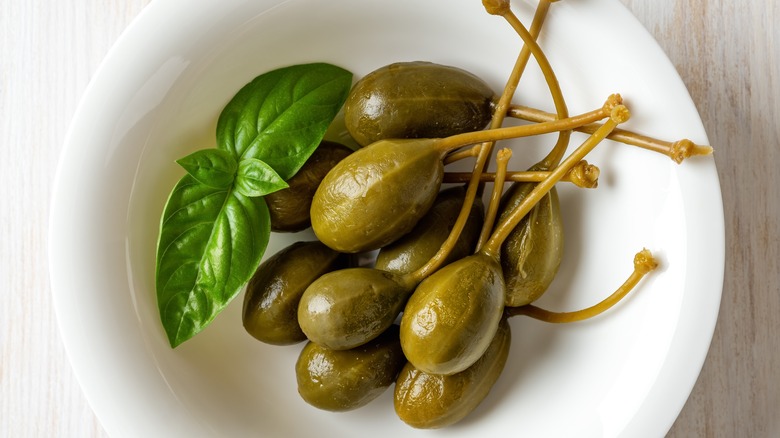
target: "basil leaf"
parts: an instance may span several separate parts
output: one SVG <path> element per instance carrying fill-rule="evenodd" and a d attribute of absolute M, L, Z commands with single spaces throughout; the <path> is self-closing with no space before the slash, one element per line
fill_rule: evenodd
<path fill-rule="evenodd" d="M 207 186 L 214 188 L 226 188 L 232 183 L 235 178 L 237 167 L 236 161 L 230 153 L 226 151 L 218 149 L 207 149 L 197 151 L 177 161 L 191 176 L 199 182 Z"/>
<path fill-rule="evenodd" d="M 285 180 L 293 176 L 317 147 L 328 127 L 344 103 L 351 86 L 352 74 L 342 68 L 324 63 L 315 63 L 286 67 L 269 72 L 258 77 L 242 88 L 223 110 L 217 124 L 217 147 L 231 152 L 238 162 L 247 157 L 261 160 L 269 165 Z"/>
<path fill-rule="evenodd" d="M 263 198 L 245 196 L 236 190 L 213 188 L 199 182 L 190 175 L 185 175 L 175 187 L 166 205 L 161 222 L 157 256 L 156 284 L 159 312 L 171 346 L 175 347 L 199 332 L 236 296 L 253 274 L 260 262 L 270 236 L 270 219 L 268 209 Z"/>
<path fill-rule="evenodd" d="M 238 172 L 235 181 L 235 187 L 241 194 L 251 197 L 262 196 L 285 188 L 289 186 L 269 165 L 260 160 L 251 158 L 245 158 L 238 164 Z"/>
<path fill-rule="evenodd" d="M 294 175 L 318 146 L 328 127 L 345 102 L 352 80 L 351 73 L 333 65 L 318 63 L 287 67 L 261 75 L 241 89 L 221 113 L 217 126 L 217 148 L 196 152 L 178 161 L 188 172 L 175 187 L 165 207 L 161 221 L 157 252 L 156 283 L 159 312 L 171 346 L 176 347 L 202 330 L 238 293 L 258 267 L 270 237 L 270 218 L 268 208 L 262 196 L 288 186 L 284 181 Z"/>

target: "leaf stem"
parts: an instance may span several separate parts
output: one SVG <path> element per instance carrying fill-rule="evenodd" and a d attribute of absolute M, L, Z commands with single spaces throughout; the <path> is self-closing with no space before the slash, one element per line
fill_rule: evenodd
<path fill-rule="evenodd" d="M 542 72 L 551 94 L 557 114 L 557 118 L 562 119 L 568 117 L 568 110 L 556 75 L 548 59 L 535 39 L 539 36 L 535 35 L 525 27 L 516 15 L 512 12 L 510 8 L 506 8 L 501 14 L 505 20 L 509 23 L 522 39 L 526 47 L 530 50 L 537 62 Z M 555 145 L 548 155 L 541 161 L 541 167 L 547 169 L 551 169 L 559 164 L 568 146 L 571 133 L 569 130 L 560 131 L 558 139 Z M 541 2 L 547 3 L 545 7 L 549 9 L 549 2 Z"/>
<path fill-rule="evenodd" d="M 475 151 L 469 152 L 466 156 L 477 152 L 477 159 L 471 177 L 466 188 L 466 196 L 455 224 L 449 235 L 437 252 L 428 262 L 416 271 L 409 275 L 413 278 L 421 280 L 440 267 L 454 247 L 468 219 L 474 199 L 482 193 L 481 174 L 487 169 L 488 161 L 493 150 L 493 143 L 498 140 L 517 137 L 516 133 L 528 132 L 527 136 L 544 132 L 544 125 L 541 132 L 531 128 L 516 130 L 512 128 L 500 128 L 506 115 L 506 109 L 509 105 L 523 71 L 528 62 L 528 51 L 525 46 L 519 54 L 506 85 L 499 100 L 500 111 L 494 111 L 490 130 L 464 134 L 457 135 L 443 139 L 437 140 L 437 147 L 443 154 L 467 145 L 483 142 Z M 549 7 L 548 0 L 542 0 L 534 20 L 536 24 L 534 28 L 538 35 Z M 590 114 L 597 120 L 603 119 L 608 113 L 603 113 L 603 109 L 596 114 Z M 485 137 L 486 132 L 494 132 Z M 501 137 L 501 133 L 509 136 Z M 510 2 L 506 1 L 507 8 Z"/>
<path fill-rule="evenodd" d="M 590 164 L 584 159 L 578 163 L 562 177 L 561 182 L 570 182 L 581 188 L 594 188 L 598 186 L 598 178 L 600 174 L 600 170 L 597 166 Z M 550 171 L 518 171 L 514 172 L 506 172 L 505 181 L 518 182 L 541 182 L 550 175 Z M 467 182 L 470 178 L 472 174 L 468 172 L 446 172 L 443 179 L 443 183 L 458 183 Z M 492 182 L 496 180 L 496 173 L 482 173 L 480 181 L 485 182 Z"/>
<path fill-rule="evenodd" d="M 500 222 L 481 252 L 498 259 L 500 247 L 507 237 L 520 221 L 539 201 L 575 164 L 581 160 L 597 145 L 619 124 L 628 120 L 630 113 L 624 105 L 617 105 L 611 112 L 610 119 L 584 142 L 557 167 L 553 170 L 547 178 L 537 184 L 529 194 L 504 220 Z"/>
<path fill-rule="evenodd" d="M 524 315 L 542 321 L 550 323 L 568 323 L 581 321 L 592 318 L 606 311 L 611 308 L 620 301 L 633 289 L 634 289 L 642 278 L 657 267 L 658 263 L 649 250 L 645 249 L 636 254 L 634 260 L 634 270 L 623 284 L 614 292 L 609 296 L 597 304 L 587 308 L 576 311 L 568 312 L 555 312 L 539 308 L 533 305 L 529 305 L 505 308 L 505 314 L 508 316 Z"/>
<path fill-rule="evenodd" d="M 475 201 L 482 172 L 489 156 L 487 148 L 479 146 L 471 149 L 476 150 L 477 158 L 469 181 L 466 188 L 466 192 L 462 206 L 458 216 L 447 238 L 433 257 L 417 270 L 405 275 L 403 279 L 407 284 L 416 284 L 435 271 L 444 263 L 456 244 L 459 237 L 467 222 L 472 206 Z M 472 143 L 467 143 L 451 148 L 454 149 L 467 145 Z M 453 137 L 448 137 L 438 141 L 445 141 Z M 489 131 L 477 131 L 480 133 Z"/>
<path fill-rule="evenodd" d="M 446 165 L 468 158 L 478 157 L 481 145 L 478 145 L 459 151 L 448 154 L 444 159 L 443 162 Z M 470 180 L 471 173 L 467 173 L 468 177 L 459 182 L 466 182 Z"/>
<path fill-rule="evenodd" d="M 463 133 L 439 139 L 435 139 L 433 147 L 444 154 L 448 152 L 471 144 L 538 135 L 569 130 L 609 117 L 612 110 L 622 102 L 619 95 L 613 94 L 601 108 L 567 118 L 533 124 L 492 129 Z"/>
<path fill-rule="evenodd" d="M 530 37 L 530 43 L 536 46 L 535 48 L 529 47 L 529 41 L 524 40 L 524 44 L 520 52 L 502 93 L 495 107 L 490 126 L 491 130 L 501 127 L 522 76 L 532 53 L 537 53 L 541 51 L 536 42 L 549 10 L 550 4 L 549 0 L 540 0 L 533 18 L 529 33 Z M 512 14 L 508 0 L 487 0 L 482 2 L 489 14 L 498 15 Z M 560 119 L 569 116 L 564 103 L 561 107 L 558 103 L 563 103 L 562 96 L 559 92 L 561 101 L 556 101 L 556 109 Z M 492 154 L 495 142 L 486 142 L 483 146 L 489 148 L 488 154 Z M 557 81 L 553 75 L 552 79 L 557 86 Z M 484 188 L 480 184 L 479 194 Z M 545 76 L 549 85 L 551 79 Z M 487 171 L 487 162 L 483 171 Z"/>
<path fill-rule="evenodd" d="M 712 154 L 714 149 L 710 146 L 694 144 L 691 140 L 684 139 L 673 142 L 661 140 L 623 129 L 617 128 L 607 138 L 611 140 L 638 147 L 666 155 L 679 164 L 691 156 L 708 155 Z M 511 105 L 507 113 L 511 117 L 533 122 L 540 123 L 555 120 L 556 115 L 538 109 L 517 105 Z M 602 124 L 592 123 L 573 129 L 579 132 L 590 134 L 594 133 Z"/>
<path fill-rule="evenodd" d="M 507 166 L 512 154 L 512 150 L 508 148 L 503 148 L 496 155 L 497 170 L 495 175 L 493 188 L 483 224 L 476 248 L 477 252 L 487 240 L 492 230 L 497 214 L 507 172 Z"/>

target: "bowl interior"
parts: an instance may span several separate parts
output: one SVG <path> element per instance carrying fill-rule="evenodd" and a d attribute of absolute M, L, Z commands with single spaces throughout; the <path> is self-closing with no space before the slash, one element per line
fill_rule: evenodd
<path fill-rule="evenodd" d="M 58 172 L 52 212 L 51 264 L 55 303 L 66 345 L 83 388 L 110 435 L 309 436 L 316 432 L 346 436 L 429 435 L 406 426 L 394 416 L 391 390 L 361 410 L 339 414 L 322 412 L 305 404 L 298 396 L 293 368 L 301 346 L 277 347 L 257 343 L 241 326 L 241 295 L 203 332 L 172 351 L 159 322 L 154 287 L 155 248 L 160 216 L 169 191 L 184 172 L 174 161 L 197 149 L 215 146 L 216 119 L 225 104 L 246 82 L 273 68 L 322 60 L 348 68 L 358 78 L 383 65 L 398 61 L 426 60 L 461 67 L 480 76 L 500 91 L 522 44 L 504 20 L 486 14 L 479 2 L 346 0 L 207 1 L 196 4 L 167 0 L 152 3 L 118 42 L 95 77 L 74 120 Z M 603 171 L 598 190 L 559 187 L 565 218 L 566 252 L 558 278 L 539 304 L 563 311 L 591 305 L 615 289 L 631 271 L 633 255 L 645 246 L 658 255 L 663 265 L 624 304 L 595 320 L 560 327 L 514 317 L 511 355 L 501 379 L 477 411 L 446 433 L 455 437 L 523 430 L 530 436 L 635 436 L 636 432 L 664 434 L 686 400 L 706 354 L 719 305 L 723 264 L 722 204 L 713 160 L 695 159 L 679 167 L 664 156 L 607 141 L 587 158 Z M 633 112 L 628 128 L 672 140 L 685 137 L 707 144 L 699 117 L 678 75 L 653 40 L 616 0 L 555 3 L 540 41 L 555 69 L 572 114 L 600 107 L 609 93 L 620 92 Z M 532 60 L 514 102 L 549 110 L 553 109 L 542 75 Z M 519 170 L 537 161 L 554 141 L 554 136 L 506 142 L 515 149 L 511 167 Z M 297 240 L 313 239 L 311 232 L 273 235 L 266 256 Z M 528 23 L 534 9 L 524 2 L 515 2 L 516 12 Z M 585 138 L 575 134 L 573 144 Z"/>

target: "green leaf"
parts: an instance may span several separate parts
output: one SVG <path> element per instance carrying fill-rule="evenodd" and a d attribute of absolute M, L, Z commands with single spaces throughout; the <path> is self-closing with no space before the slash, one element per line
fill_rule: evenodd
<path fill-rule="evenodd" d="M 235 182 L 235 188 L 241 193 L 246 196 L 253 197 L 262 196 L 288 187 L 288 185 L 269 165 L 258 159 L 248 158 L 243 158 L 238 166 L 238 173 Z"/>
<path fill-rule="evenodd" d="M 231 153 L 227 151 L 219 149 L 207 149 L 197 151 L 176 161 L 196 180 L 207 186 L 214 188 L 227 188 L 232 183 L 236 176 L 237 164 Z"/>
<path fill-rule="evenodd" d="M 174 188 L 163 212 L 157 249 L 156 286 L 160 316 L 171 345 L 175 347 L 198 333 L 236 296 L 258 268 L 270 236 L 270 218 L 267 206 L 262 196 L 288 186 L 284 181 L 294 175 L 320 143 L 326 130 L 345 102 L 352 80 L 352 73 L 332 65 L 320 63 L 286 67 L 261 75 L 241 89 L 221 113 L 217 127 L 217 148 L 196 152 L 178 161 L 189 172 Z"/>
<path fill-rule="evenodd" d="M 260 262 L 270 236 L 270 219 L 268 209 L 262 197 L 248 197 L 235 190 L 213 188 L 199 182 L 190 175 L 185 175 L 175 187 L 165 207 L 161 222 L 157 253 L 156 284 L 159 312 L 171 346 L 176 347 L 202 330 L 239 292 L 252 276 Z"/>
<path fill-rule="evenodd" d="M 342 68 L 324 63 L 315 63 L 286 67 L 269 72 L 258 77 L 242 88 L 227 105 L 219 117 L 217 128 L 217 142 L 218 148 L 231 152 L 237 161 L 247 158 L 259 159 L 268 164 L 285 180 L 293 176 L 316 148 L 328 127 L 344 103 L 352 83 L 352 74 Z"/>

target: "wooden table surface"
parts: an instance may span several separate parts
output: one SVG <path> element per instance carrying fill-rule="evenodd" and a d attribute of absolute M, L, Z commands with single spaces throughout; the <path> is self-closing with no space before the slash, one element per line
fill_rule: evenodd
<path fill-rule="evenodd" d="M 672 437 L 780 437 L 780 199 L 778 195 L 780 154 L 780 5 L 777 0 L 729 1 L 703 0 L 622 0 L 658 40 L 682 76 L 696 104 L 716 153 L 715 157 L 724 197 L 726 228 L 726 270 L 721 311 L 707 360 L 688 402 L 668 435 Z M 67 127 L 89 79 L 117 37 L 150 0 L 0 0 L 0 201 L 0 437 L 98 437 L 106 435 L 85 400 L 66 357 L 51 302 L 47 254 L 48 207 L 55 170 Z"/>

